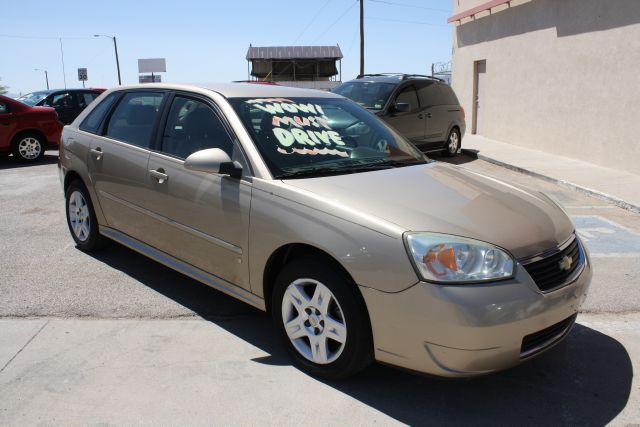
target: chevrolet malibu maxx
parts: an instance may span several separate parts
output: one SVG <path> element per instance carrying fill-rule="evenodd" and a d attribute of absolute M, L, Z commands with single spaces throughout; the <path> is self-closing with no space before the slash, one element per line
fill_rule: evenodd
<path fill-rule="evenodd" d="M 107 239 L 116 241 L 186 275 L 270 313 L 294 364 L 307 373 L 330 379 L 344 378 L 361 370 L 375 360 L 415 371 L 449 377 L 473 376 L 505 369 L 534 357 L 561 341 L 570 332 L 592 276 L 588 254 L 566 213 L 546 195 L 457 167 L 432 161 L 374 115 L 341 95 L 279 86 L 234 83 L 206 88 L 166 84 L 120 87 L 105 92 L 63 131 L 59 168 L 65 195 L 68 227 L 79 250 L 97 250 Z"/>

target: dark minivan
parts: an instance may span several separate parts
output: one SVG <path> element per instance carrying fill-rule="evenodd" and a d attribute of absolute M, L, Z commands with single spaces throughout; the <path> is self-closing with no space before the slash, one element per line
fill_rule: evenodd
<path fill-rule="evenodd" d="M 453 156 L 460 151 L 462 138 L 465 132 L 465 116 L 464 111 L 451 87 L 442 80 L 435 77 L 411 74 L 363 74 L 353 80 L 343 83 L 331 91 L 349 98 L 364 107 L 370 110 L 396 129 L 424 152 L 442 151 L 445 155 Z"/>
<path fill-rule="evenodd" d="M 32 107 L 37 106 L 44 106 L 53 107 L 58 114 L 59 119 L 64 125 L 69 124 L 94 100 L 106 89 L 86 88 L 88 89 L 70 89 L 46 90 L 34 92 L 22 96 L 17 100 Z"/>

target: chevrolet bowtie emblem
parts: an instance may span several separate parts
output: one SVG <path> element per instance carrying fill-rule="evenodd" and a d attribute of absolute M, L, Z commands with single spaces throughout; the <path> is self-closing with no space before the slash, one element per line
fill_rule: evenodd
<path fill-rule="evenodd" d="M 559 263 L 559 266 L 561 270 L 566 271 L 570 270 L 571 266 L 572 266 L 573 260 L 572 258 L 568 256 L 564 256 Z"/>

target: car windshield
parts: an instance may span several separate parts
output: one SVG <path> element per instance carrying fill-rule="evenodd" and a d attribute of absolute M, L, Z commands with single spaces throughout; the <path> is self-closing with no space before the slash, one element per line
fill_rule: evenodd
<path fill-rule="evenodd" d="M 335 175 L 422 164 L 428 161 L 421 152 L 399 134 L 388 127 L 374 115 L 350 101 L 342 98 L 234 98 L 228 99 L 248 130 L 273 176 L 280 179 Z"/>
<path fill-rule="evenodd" d="M 42 91 L 38 92 L 35 92 L 24 95 L 16 99 L 19 101 L 30 106 L 34 106 L 47 96 L 50 92 Z"/>
<path fill-rule="evenodd" d="M 349 98 L 360 105 L 371 110 L 382 110 L 387 101 L 396 84 L 383 82 L 354 81 L 341 84 L 331 91 Z"/>

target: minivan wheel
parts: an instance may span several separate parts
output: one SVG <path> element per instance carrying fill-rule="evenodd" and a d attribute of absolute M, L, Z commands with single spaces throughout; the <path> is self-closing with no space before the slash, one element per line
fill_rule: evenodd
<path fill-rule="evenodd" d="M 39 135 L 32 133 L 28 133 L 26 134 L 22 134 L 15 137 L 12 143 L 12 152 L 15 159 L 21 162 L 33 162 L 43 158 L 45 150 L 42 139 Z"/>
<path fill-rule="evenodd" d="M 446 156 L 451 157 L 455 156 L 458 152 L 460 148 L 461 143 L 460 132 L 455 128 L 451 130 L 451 131 L 447 140 L 447 144 L 445 148 L 444 152 Z"/>
<path fill-rule="evenodd" d="M 355 285 L 346 275 L 327 263 L 320 262 L 310 257 L 296 258 L 284 267 L 277 278 L 273 292 L 271 311 L 274 323 L 296 366 L 309 374 L 327 379 L 334 380 L 348 377 L 367 367 L 373 359 L 371 329 L 364 302 Z"/>
<path fill-rule="evenodd" d="M 87 252 L 103 247 L 106 239 L 98 233 L 98 225 L 95 213 L 89 196 L 85 186 L 81 182 L 76 180 L 71 183 L 67 189 L 65 194 L 66 204 L 66 212 L 67 222 L 71 235 L 75 242 L 78 249 Z"/>

